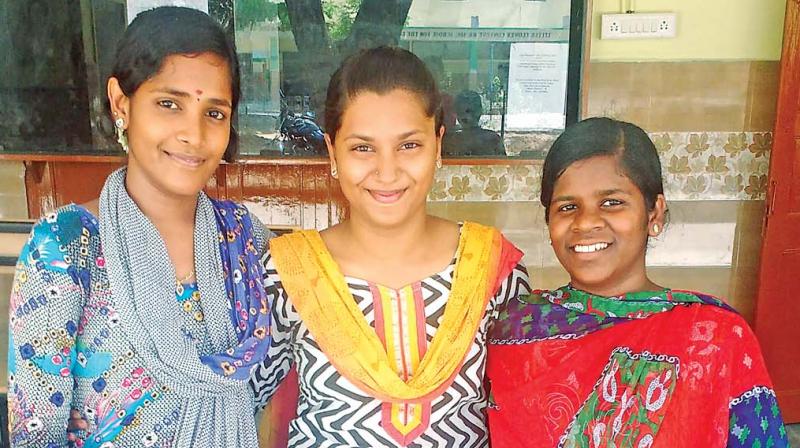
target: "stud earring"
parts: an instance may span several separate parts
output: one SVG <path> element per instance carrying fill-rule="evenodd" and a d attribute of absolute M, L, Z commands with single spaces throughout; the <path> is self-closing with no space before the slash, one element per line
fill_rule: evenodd
<path fill-rule="evenodd" d="M 115 120 L 115 124 L 117 139 L 118 143 L 120 144 L 124 152 L 127 153 L 129 152 L 128 142 L 124 127 L 125 123 L 123 118 L 118 118 Z"/>
<path fill-rule="evenodd" d="M 334 166 L 332 166 L 330 172 L 332 177 L 336 179 L 338 175 L 338 171 L 336 167 Z"/>
<path fill-rule="evenodd" d="M 442 160 L 441 158 L 437 158 L 436 161 L 436 167 L 437 169 L 441 169 L 442 167 Z"/>
<path fill-rule="evenodd" d="M 658 224 L 654 224 L 653 227 L 653 231 L 657 236 L 660 232 L 660 226 Z"/>

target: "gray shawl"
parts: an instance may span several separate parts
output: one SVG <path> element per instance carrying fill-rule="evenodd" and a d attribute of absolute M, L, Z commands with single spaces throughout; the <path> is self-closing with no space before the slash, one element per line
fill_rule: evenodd
<path fill-rule="evenodd" d="M 175 297 L 176 275 L 159 232 L 128 195 L 125 186 L 126 168 L 121 168 L 108 177 L 101 194 L 99 207 L 100 233 L 111 288 L 121 319 L 120 325 L 137 353 L 146 362 L 145 366 L 159 382 L 169 388 L 169 393 L 183 397 L 183 416 L 178 428 L 176 447 L 257 447 L 256 423 L 253 413 L 253 395 L 247 381 L 234 380 L 217 374 L 201 362 L 198 351 L 194 343 L 183 336 L 180 329 L 181 313 Z M 237 339 L 230 321 L 218 240 L 218 232 L 212 203 L 202 191 L 198 196 L 194 230 L 195 268 L 198 287 L 202 294 L 209 336 L 216 354 L 236 345 Z"/>

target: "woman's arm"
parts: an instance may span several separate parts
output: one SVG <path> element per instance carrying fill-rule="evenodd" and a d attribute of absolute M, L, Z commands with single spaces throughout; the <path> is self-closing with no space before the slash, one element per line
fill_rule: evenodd
<path fill-rule="evenodd" d="M 732 382 L 729 397 L 729 422 L 727 446 L 733 448 L 763 446 L 761 447 L 789 448 L 788 438 L 775 394 L 756 337 L 746 322 L 737 315 L 737 322 L 731 328 L 730 340 L 733 348 L 730 363 L 732 369 L 731 376 Z"/>
<path fill-rule="evenodd" d="M 281 286 L 275 267 L 271 260 L 269 250 L 261 260 L 264 267 L 264 282 L 265 290 L 270 298 L 271 308 L 271 335 L 272 339 L 266 360 L 252 371 L 250 379 L 250 384 L 254 391 L 256 410 L 263 409 L 275 393 L 281 383 L 289 373 L 294 363 L 292 351 L 292 333 L 293 327 L 297 322 L 291 317 L 295 314 L 285 292 Z"/>
<path fill-rule="evenodd" d="M 81 239 L 83 227 L 73 212 L 61 212 L 37 223 L 20 255 L 10 297 L 9 322 L 10 333 L 8 358 L 9 378 L 8 398 L 10 441 L 12 446 L 67 446 L 67 426 L 72 405 L 73 375 L 78 358 L 76 336 L 79 330 L 84 298 L 90 287 L 89 267 L 81 266 L 88 261 L 89 238 Z"/>

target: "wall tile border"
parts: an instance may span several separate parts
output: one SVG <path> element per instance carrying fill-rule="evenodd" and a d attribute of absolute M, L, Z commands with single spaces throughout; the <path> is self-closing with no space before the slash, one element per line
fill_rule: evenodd
<path fill-rule="evenodd" d="M 766 193 L 769 158 L 772 145 L 772 134 L 755 132 L 661 132 L 650 134 L 660 156 L 667 200 L 764 200 Z M 438 171 L 429 198 L 432 202 L 461 201 L 530 201 L 539 199 L 542 164 L 526 165 L 446 165 Z"/>

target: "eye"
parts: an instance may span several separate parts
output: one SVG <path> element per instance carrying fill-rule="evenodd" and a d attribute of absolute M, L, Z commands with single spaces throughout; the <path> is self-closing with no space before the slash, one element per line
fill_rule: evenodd
<path fill-rule="evenodd" d="M 366 145 L 358 145 L 354 147 L 353 146 L 352 150 L 358 152 L 371 152 L 372 150 L 372 148 L 370 146 Z"/>
<path fill-rule="evenodd" d="M 421 145 L 415 142 L 409 142 L 401 145 L 401 150 L 412 150 L 417 148 L 421 146 Z"/>
<path fill-rule="evenodd" d="M 216 110 L 211 110 L 213 111 L 209 111 L 208 115 L 212 118 L 220 121 L 225 120 L 226 116 L 222 111 Z"/>
<path fill-rule="evenodd" d="M 575 204 L 565 204 L 561 206 L 559 206 L 557 210 L 560 212 L 566 212 L 574 210 L 577 208 Z"/>
<path fill-rule="evenodd" d="M 615 199 L 605 199 L 601 204 L 601 206 L 606 207 L 613 207 L 624 204 L 622 203 L 624 202 L 616 199 Z"/>
<path fill-rule="evenodd" d="M 164 108 L 171 109 L 178 109 L 178 106 L 174 101 L 170 100 L 158 100 L 158 105 Z"/>

